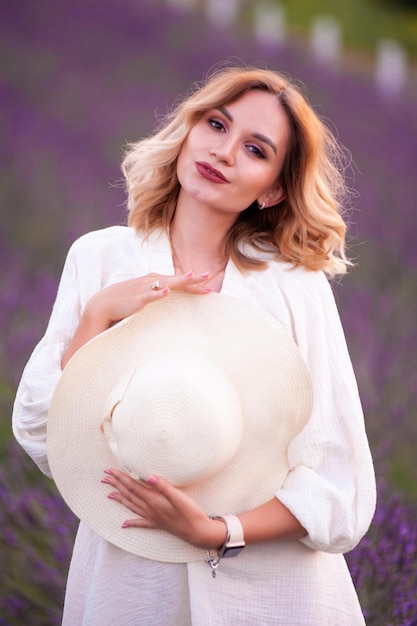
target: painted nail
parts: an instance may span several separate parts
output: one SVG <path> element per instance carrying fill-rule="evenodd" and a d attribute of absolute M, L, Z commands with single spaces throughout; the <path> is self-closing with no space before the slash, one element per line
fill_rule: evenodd
<path fill-rule="evenodd" d="M 186 279 L 187 278 L 188 278 L 192 276 L 194 272 L 195 271 L 191 270 L 189 271 L 184 275 Z"/>
<path fill-rule="evenodd" d="M 105 468 L 104 473 L 112 476 L 114 475 L 111 469 L 106 469 Z"/>
<path fill-rule="evenodd" d="M 157 477 L 150 475 L 147 479 L 146 481 L 148 484 L 155 485 L 159 482 L 158 481 Z"/>
<path fill-rule="evenodd" d="M 111 493 L 106 496 L 110 499 L 116 499 L 116 494 L 112 493 Z"/>
<path fill-rule="evenodd" d="M 110 483 L 109 479 L 105 478 L 104 477 L 101 481 L 101 483 L 107 484 L 111 484 Z"/>
<path fill-rule="evenodd" d="M 214 290 L 214 288 L 208 287 L 204 287 L 204 291 L 209 292 L 213 292 Z"/>
<path fill-rule="evenodd" d="M 126 528 L 130 527 L 129 523 L 126 521 L 124 522 L 123 522 L 121 526 L 122 528 Z"/>
<path fill-rule="evenodd" d="M 162 290 L 162 294 L 167 295 L 170 291 L 169 287 L 167 287 Z"/>
<path fill-rule="evenodd" d="M 209 273 L 211 272 L 207 271 L 201 274 L 201 278 L 206 278 L 211 274 Z"/>

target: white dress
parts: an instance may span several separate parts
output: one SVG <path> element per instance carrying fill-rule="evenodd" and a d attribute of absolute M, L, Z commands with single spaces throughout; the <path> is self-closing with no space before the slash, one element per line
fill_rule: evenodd
<path fill-rule="evenodd" d="M 221 293 L 257 304 L 279 320 L 296 342 L 309 368 L 314 388 L 314 408 L 309 422 L 288 448 L 289 475 L 276 496 L 295 516 L 307 531 L 307 536 L 300 540 L 249 545 L 236 558 L 224 560 L 214 580 L 205 561 L 185 564 L 159 563 L 127 553 L 110 544 L 81 522 L 75 544 L 68 580 L 63 622 L 65 626 L 358 626 L 365 623 L 343 554 L 354 547 L 368 529 L 375 507 L 375 478 L 355 379 L 331 288 L 322 272 L 311 272 L 272 260 L 265 271 L 242 274 L 229 260 Z M 13 412 L 13 429 L 16 438 L 45 474 L 50 475 L 46 451 L 46 427 L 49 403 L 61 373 L 61 356 L 76 329 L 81 312 L 91 295 L 108 285 L 152 272 L 174 274 L 169 241 L 163 233 L 155 233 L 147 240 L 128 227 L 116 226 L 82 236 L 70 249 L 63 272 L 56 301 L 45 336 L 35 349 L 23 373 Z"/>

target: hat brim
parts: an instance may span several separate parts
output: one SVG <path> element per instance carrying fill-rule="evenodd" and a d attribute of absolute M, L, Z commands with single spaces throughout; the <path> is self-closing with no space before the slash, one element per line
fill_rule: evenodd
<path fill-rule="evenodd" d="M 295 343 L 277 320 L 256 305 L 216 293 L 203 296 L 172 292 L 168 297 L 154 303 L 91 340 L 76 353 L 66 366 L 53 397 L 48 418 L 48 459 L 53 477 L 63 498 L 76 515 L 105 539 L 126 551 L 151 559 L 168 562 L 184 562 L 204 559 L 204 552 L 163 531 L 146 529 L 122 529 L 122 523 L 132 515 L 125 507 L 107 498 L 109 487 L 101 483 L 104 468 L 119 466 L 100 428 L 103 418 L 104 404 L 109 391 L 130 364 L 145 367 L 155 354 L 196 353 L 210 359 L 220 368 L 237 391 L 243 411 L 243 433 L 240 448 L 229 464 L 214 476 L 183 489 L 200 504 L 207 514 L 239 513 L 267 502 L 282 485 L 288 472 L 287 449 L 290 442 L 301 430 L 310 416 L 312 404 L 312 384 L 306 365 Z"/>

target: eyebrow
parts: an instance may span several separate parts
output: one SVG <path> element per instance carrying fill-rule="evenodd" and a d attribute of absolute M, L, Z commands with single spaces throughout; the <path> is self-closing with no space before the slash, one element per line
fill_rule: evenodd
<path fill-rule="evenodd" d="M 275 145 L 271 139 L 264 135 L 259 133 L 253 133 L 252 136 L 262 142 L 270 146 L 274 153 L 277 154 L 277 150 Z M 233 118 L 229 111 L 224 107 L 218 107 L 217 110 L 223 114 L 230 122 L 233 122 Z"/>

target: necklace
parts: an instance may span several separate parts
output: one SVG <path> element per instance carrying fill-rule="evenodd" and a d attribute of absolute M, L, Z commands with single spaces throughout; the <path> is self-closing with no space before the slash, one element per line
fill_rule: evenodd
<path fill-rule="evenodd" d="M 204 282 L 201 284 L 205 285 L 209 282 L 215 279 L 221 272 L 225 271 L 227 264 L 227 263 L 222 267 L 217 271 L 217 272 L 212 275 L 210 275 L 208 279 Z"/>
<path fill-rule="evenodd" d="M 178 256 L 171 238 L 169 235 L 169 239 L 172 256 L 173 261 L 174 265 L 174 268 L 179 268 L 177 269 L 184 275 L 184 271 L 179 261 Z M 210 274 L 207 280 L 201 284 L 205 285 L 213 280 L 225 270 L 227 266 L 227 260 L 226 263 L 220 267 L 220 269 L 216 271 L 213 275 Z"/>

